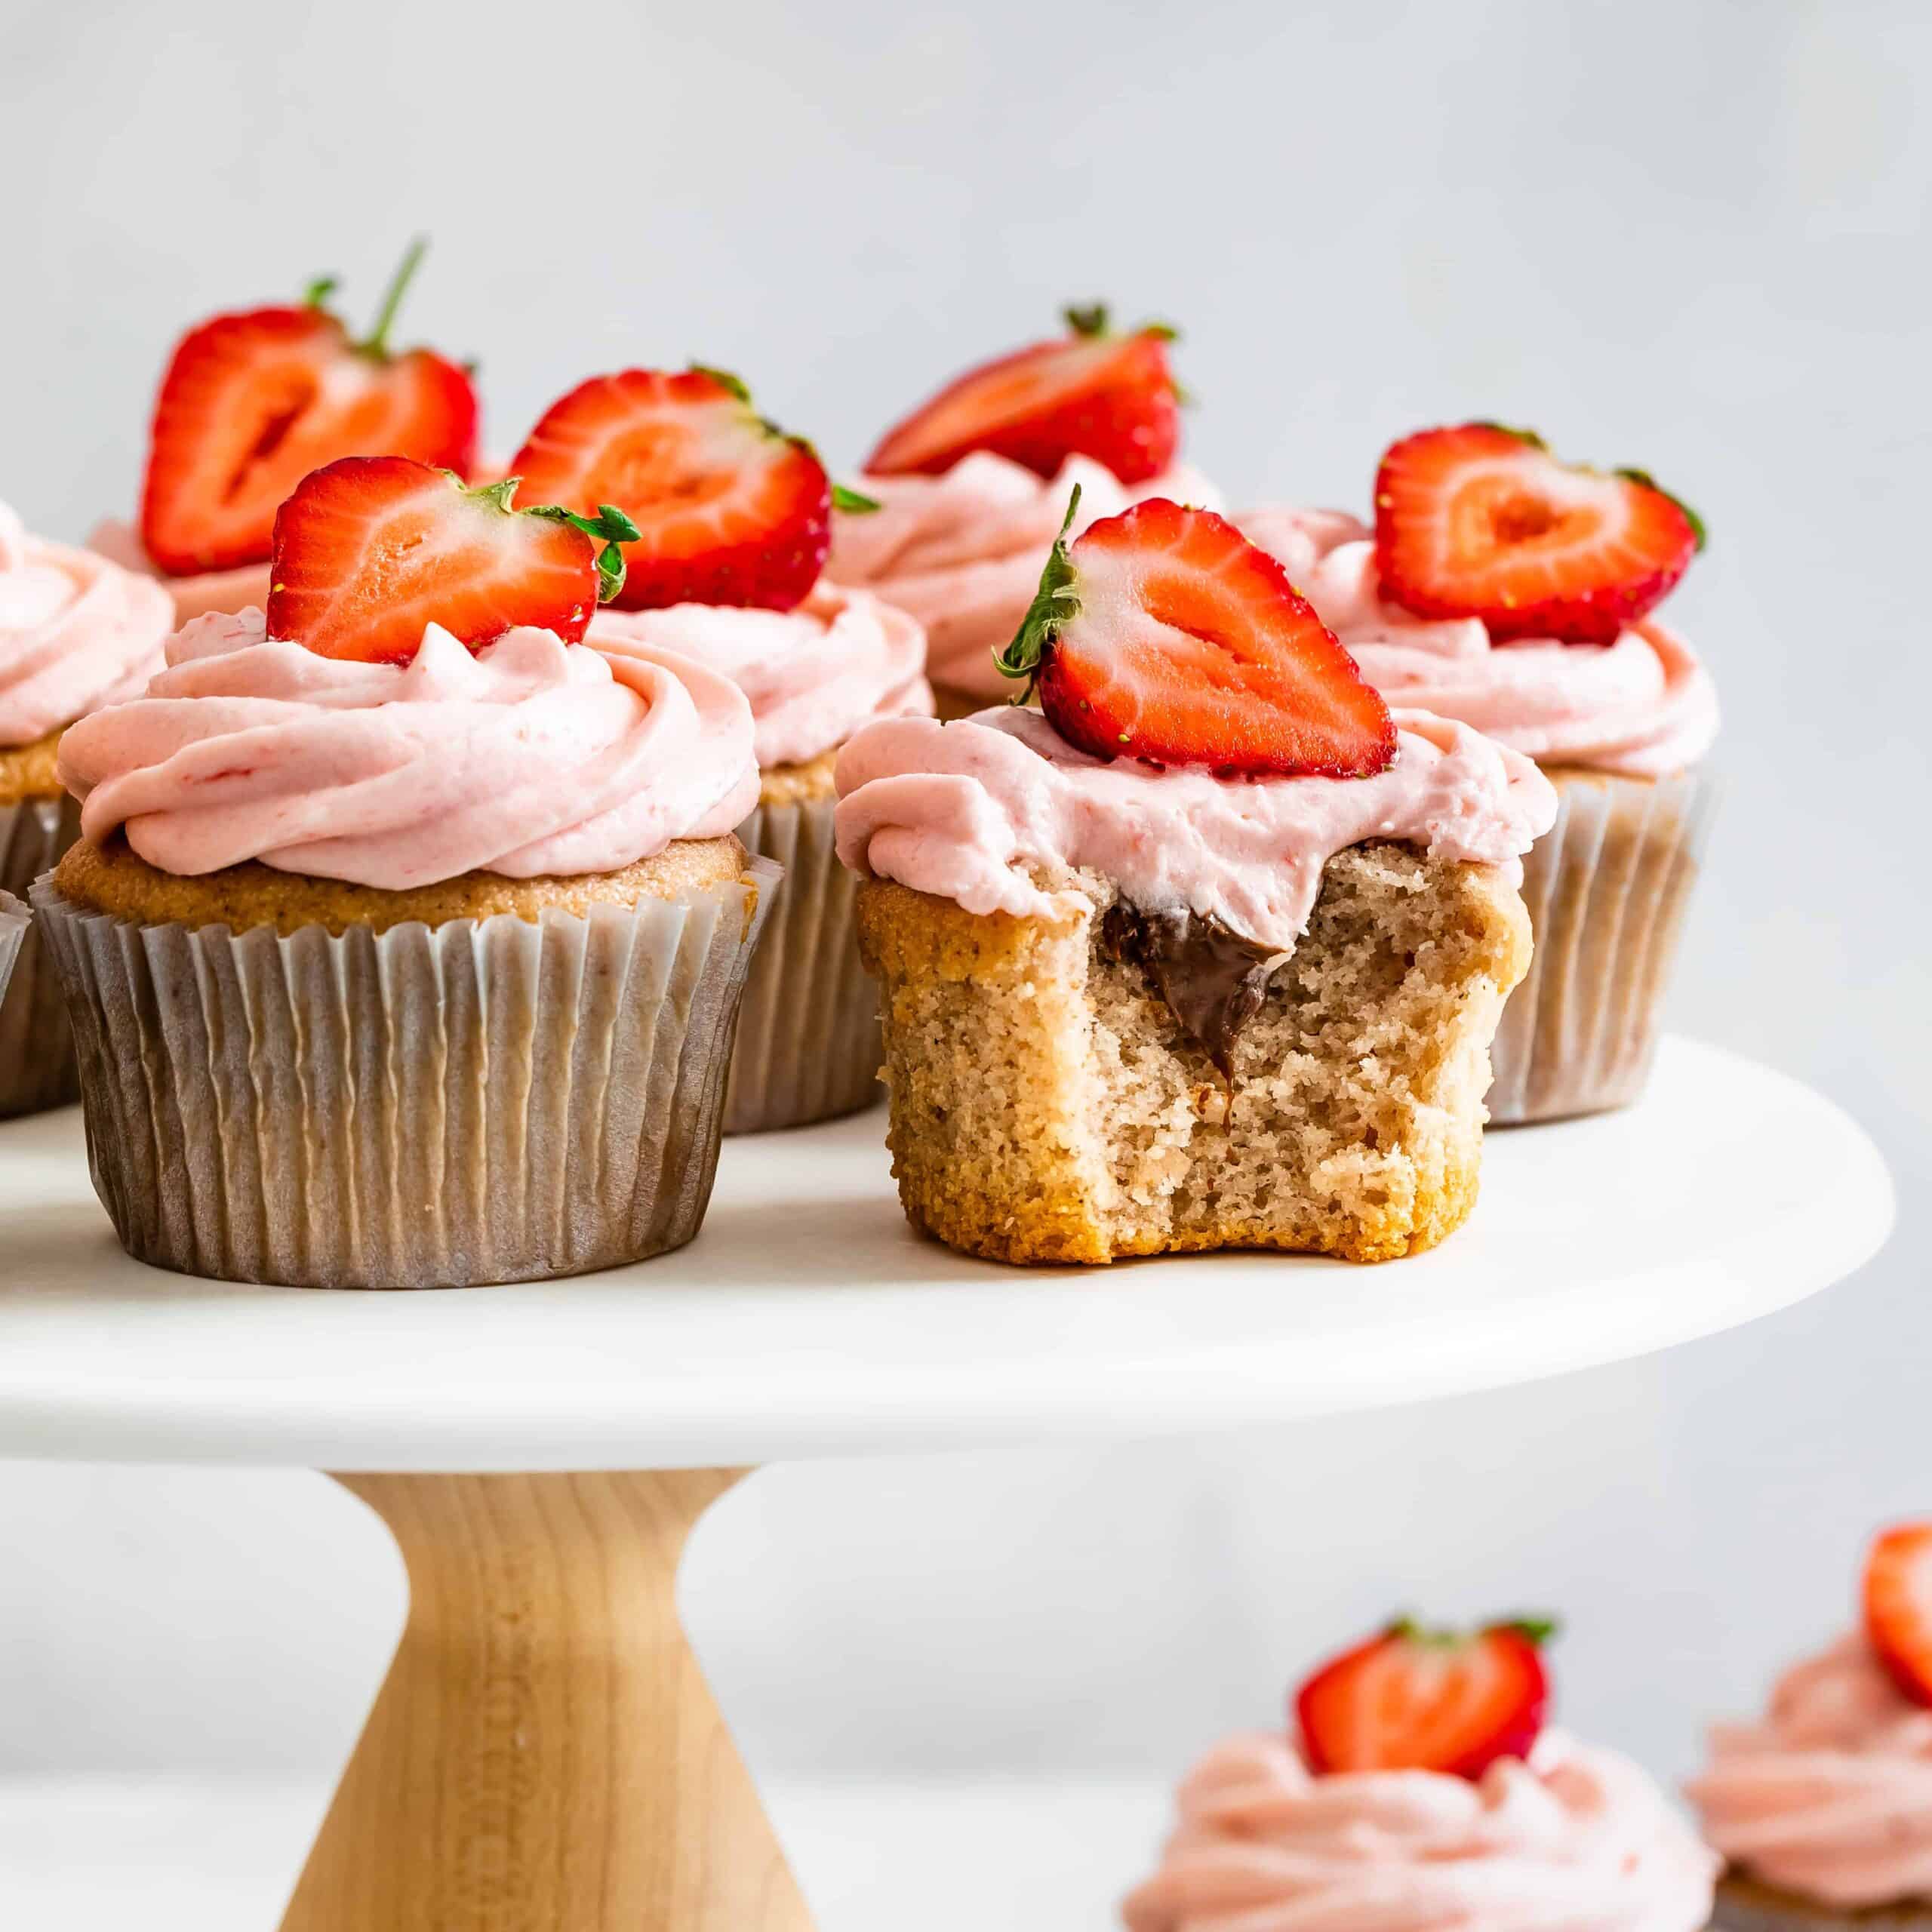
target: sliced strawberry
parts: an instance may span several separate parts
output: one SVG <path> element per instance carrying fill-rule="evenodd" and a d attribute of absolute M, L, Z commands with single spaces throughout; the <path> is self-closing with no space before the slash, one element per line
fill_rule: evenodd
<path fill-rule="evenodd" d="M 1307 1763 L 1316 1772 L 1348 1773 L 1389 1769 L 1426 1770 L 1474 1780 L 1500 1758 L 1525 1757 L 1543 1727 L 1550 1693 L 1540 1649 L 1555 1629 L 1548 1620 L 1509 1620 L 1470 1633 L 1426 1631 L 1405 1619 L 1325 1664 L 1303 1684 L 1294 1703 Z"/>
<path fill-rule="evenodd" d="M 1866 1629 L 1874 1648 L 1903 1694 L 1918 1704 L 1932 1706 L 1932 1520 L 1903 1523 L 1884 1531 L 1875 1541 L 1869 1556 L 1863 1586 Z"/>
<path fill-rule="evenodd" d="M 304 475 L 338 457 L 396 454 L 466 474 L 474 459 L 478 409 L 466 371 L 426 348 L 392 354 L 386 336 L 424 245 L 414 244 L 386 295 L 375 331 L 364 342 L 352 342 L 343 321 L 320 306 L 334 285 L 318 281 L 307 303 L 218 316 L 191 331 L 176 347 L 156 402 L 140 515 L 143 546 L 160 570 L 176 575 L 258 562 L 269 555 L 276 509 Z"/>
<path fill-rule="evenodd" d="M 1068 309 L 1069 337 L 1035 344 L 983 365 L 956 379 L 885 435 L 864 466 L 871 474 L 941 473 L 972 451 L 989 451 L 1050 478 L 1075 454 L 1098 461 L 1127 485 L 1146 481 L 1171 466 L 1179 443 L 1179 395 L 1167 355 L 1176 332 L 1164 325 L 1148 325 L 1124 335 L 1109 333 L 1104 306 Z"/>
<path fill-rule="evenodd" d="M 1497 642 L 1530 637 L 1603 645 L 1662 601 L 1705 541 L 1701 521 L 1641 470 L 1604 472 L 1559 462 L 1535 435 L 1487 423 L 1420 432 L 1395 444 L 1383 456 L 1375 485 L 1377 561 L 1384 597 L 1428 619 L 1481 618 Z"/>
<path fill-rule="evenodd" d="M 1249 776 L 1369 777 L 1385 769 L 1395 755 L 1395 734 L 1386 704 L 1274 560 L 1218 515 L 1155 497 L 1094 525 L 1069 548 L 1065 540 L 1080 497 L 1077 486 L 1035 598 L 1014 641 L 997 660 L 1006 675 L 1035 680 L 1041 708 L 1064 739 L 1099 758 L 1129 756 L 1162 764 L 1195 764 Z"/>
<path fill-rule="evenodd" d="M 628 520 L 606 506 L 595 519 L 551 506 L 519 510 L 511 507 L 518 478 L 468 488 L 454 475 L 401 457 L 340 460 L 305 478 L 276 515 L 267 621 L 270 636 L 300 642 L 324 657 L 401 663 L 414 657 L 428 623 L 437 623 L 473 650 L 520 624 L 545 628 L 569 643 L 582 639 L 595 606 L 622 583 L 623 561 L 615 539 L 635 531 Z M 606 540 L 601 555 L 592 538 Z"/>
<path fill-rule="evenodd" d="M 695 367 L 679 374 L 635 369 L 587 380 L 546 411 L 512 465 L 531 494 L 579 509 L 607 503 L 620 506 L 638 525 L 638 540 L 626 546 L 627 585 L 617 601 L 625 609 L 658 608 L 685 602 L 789 610 L 809 594 L 829 551 L 831 509 L 877 507 L 834 487 L 810 443 L 786 434 L 758 415 L 742 381 L 723 372 Z"/>

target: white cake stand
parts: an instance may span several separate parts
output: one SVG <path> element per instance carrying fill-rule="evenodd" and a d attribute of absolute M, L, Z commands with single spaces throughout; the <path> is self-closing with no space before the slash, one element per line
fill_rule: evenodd
<path fill-rule="evenodd" d="M 1186 1431 L 1390 1405 L 1579 1368 L 1675 1344 L 1770 1312 L 1844 1277 L 1883 1243 L 1894 1207 L 1881 1158 L 1844 1113 L 1791 1079 L 1714 1048 L 1669 1041 L 1646 1102 L 1621 1115 L 1491 1135 L 1477 1214 L 1441 1249 L 1379 1269 L 1252 1254 L 1168 1259 L 1097 1271 L 1017 1271 L 967 1260 L 913 1236 L 897 1211 L 875 1113 L 821 1129 L 728 1143 L 709 1220 L 694 1245 L 638 1268 L 529 1287 L 390 1295 L 232 1287 L 166 1275 L 125 1258 L 92 1195 L 74 1112 L 0 1128 L 0 1455 L 325 1467 L 379 1512 L 403 1548 L 413 1601 L 401 1644 L 284 1921 L 284 1932 L 804 1932 L 811 1922 L 677 1623 L 674 1571 L 688 1528 L 748 1466 L 777 1457 L 894 1453 L 1072 1433 Z"/>

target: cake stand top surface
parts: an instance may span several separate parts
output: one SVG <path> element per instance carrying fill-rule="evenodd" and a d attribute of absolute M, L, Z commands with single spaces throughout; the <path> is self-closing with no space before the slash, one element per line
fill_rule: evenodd
<path fill-rule="evenodd" d="M 1786 1306 L 1850 1274 L 1884 1242 L 1894 1213 L 1890 1183 L 1877 1149 L 1842 1111 L 1795 1081 L 1720 1049 L 1669 1040 L 1641 1106 L 1592 1120 L 1491 1134 L 1478 1211 L 1435 1251 L 1376 1268 L 1257 1254 L 1167 1258 L 1095 1269 L 1017 1270 L 964 1259 L 908 1230 L 890 1179 L 878 1111 L 823 1128 L 728 1142 L 707 1223 L 690 1247 L 631 1269 L 533 1286 L 395 1294 L 324 1292 L 209 1283 L 146 1268 L 122 1254 L 91 1192 L 76 1111 L 0 1127 L 0 1456 L 424 1471 L 695 1466 L 815 1455 L 903 1452 L 1068 1434 L 1200 1431 L 1413 1401 L 1595 1365 L 1709 1334 Z"/>

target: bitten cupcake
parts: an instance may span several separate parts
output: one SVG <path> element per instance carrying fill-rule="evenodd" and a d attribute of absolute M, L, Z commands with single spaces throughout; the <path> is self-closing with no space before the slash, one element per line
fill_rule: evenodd
<path fill-rule="evenodd" d="M 190 1273 L 312 1286 L 453 1287 L 573 1273 L 641 1259 L 690 1239 L 709 1200 L 736 1008 L 775 867 L 748 857 L 731 832 L 757 795 L 749 706 L 728 678 L 667 651 L 609 657 L 580 643 L 601 587 L 620 578 L 621 520 L 512 509 L 511 483 L 474 490 L 406 459 L 334 463 L 303 481 L 278 515 L 269 611 L 202 617 L 170 640 L 168 664 L 143 697 L 99 713 L 62 743 L 60 772 L 82 804 L 83 837 L 33 896 L 72 1007 L 96 1186 L 131 1254 Z"/>
<path fill-rule="evenodd" d="M 1220 508 L 1220 499 L 1204 479 L 1179 463 L 1179 393 L 1168 361 L 1172 330 L 1153 324 L 1122 335 L 1109 331 L 1104 307 L 1069 309 L 1069 334 L 1004 356 L 963 374 L 887 434 L 867 460 L 858 486 L 876 512 L 835 515 L 827 577 L 836 583 L 867 587 L 917 618 L 928 633 L 929 669 L 944 716 L 959 717 L 1008 694 L 993 660 L 1014 635 L 1035 590 L 1041 558 L 1059 530 L 1072 488 L 1081 490 L 1081 527 L 1149 496 Z"/>
<path fill-rule="evenodd" d="M 1537 935 L 1534 962 L 1506 1009 L 1494 1044 L 1491 1118 L 1500 1124 L 1584 1114 L 1628 1104 L 1641 1094 L 1654 1056 L 1665 989 L 1711 820 L 1714 785 L 1703 763 L 1718 731 L 1712 682 L 1690 648 L 1651 615 L 1703 544 L 1702 528 L 1689 511 L 1638 472 L 1605 473 L 1562 465 L 1525 433 L 1478 423 L 1411 435 L 1388 451 L 1377 478 L 1374 530 L 1343 512 L 1263 509 L 1238 518 L 1245 533 L 1275 555 L 1389 703 L 1466 721 L 1538 761 L 1557 787 L 1558 819 L 1527 859 L 1523 892 Z"/>
<path fill-rule="evenodd" d="M 79 834 L 78 813 L 56 776 L 56 752 L 63 728 L 91 710 L 139 692 L 163 662 L 163 644 L 171 626 L 169 601 L 158 587 L 87 550 L 50 543 L 29 535 L 15 512 L 0 503 L 0 891 L 21 896 Z M 0 1003 L 0 1117 L 69 1103 L 77 1093 L 72 1042 L 63 996 L 35 934 L 28 933 L 15 963 L 11 988 Z"/>
<path fill-rule="evenodd" d="M 1851 1928 L 1932 1928 L 1932 1521 L 1903 1524 L 1881 1534 L 1868 1556 L 1860 1626 L 1786 1672 L 1777 1684 L 1761 1721 L 1714 1728 L 1708 1768 L 1689 1787 L 1709 1841 L 1727 1861 L 1713 1924 L 1718 1932 L 1851 1932 Z"/>
<path fill-rule="evenodd" d="M 1276 1247 L 1377 1261 L 1429 1246 L 1457 1227 L 1474 1205 L 1491 1033 L 1530 955 L 1518 861 L 1554 815 L 1555 795 L 1531 761 L 1457 722 L 1389 711 L 1275 563 L 1217 515 L 1153 500 L 1055 546 L 1007 666 L 1036 683 L 1041 709 L 1001 707 L 952 724 L 902 718 L 860 730 L 838 761 L 839 853 L 860 875 L 860 946 L 883 988 L 892 1150 L 903 1207 L 915 1224 L 963 1251 L 1007 1261 L 1069 1262 L 1219 1247 Z"/>
<path fill-rule="evenodd" d="M 127 568 L 156 577 L 172 599 L 177 626 L 212 611 L 230 613 L 267 604 L 271 538 L 277 509 L 304 475 L 331 461 L 351 456 L 395 454 L 469 475 L 476 446 L 478 405 L 468 370 L 427 348 L 392 352 L 388 339 L 426 245 L 412 244 L 384 297 L 374 329 L 359 341 L 325 305 L 337 285 L 326 277 L 311 284 L 303 302 L 220 315 L 195 326 L 177 343 L 156 398 L 137 525 L 103 521 L 88 538 L 94 548 Z"/>
<path fill-rule="evenodd" d="M 728 1133 L 795 1126 L 854 1112 L 877 1097 L 881 1051 L 875 995 L 856 951 L 854 879 L 837 861 L 832 826 L 834 755 L 856 727 L 876 716 L 933 711 L 918 621 L 869 594 L 820 583 L 834 503 L 859 503 L 832 484 L 813 448 L 759 417 L 743 383 L 719 371 L 694 368 L 678 374 L 633 369 L 585 382 L 547 411 L 512 466 L 531 494 L 587 511 L 608 503 L 623 510 L 638 534 L 624 544 L 625 586 L 592 623 L 588 641 L 613 656 L 667 648 L 700 660 L 734 681 L 751 704 L 761 783 L 755 808 L 737 829 L 745 845 L 784 867 L 743 1001 L 726 1105 Z"/>
<path fill-rule="evenodd" d="M 1328 1663 L 1300 1690 L 1291 1730 L 1235 1736 L 1212 1749 L 1181 1783 L 1177 1825 L 1154 1874 L 1124 1902 L 1127 1932 L 1334 1932 L 1358 1926 L 1382 1932 L 1703 1932 L 1711 1905 L 1715 1862 L 1646 1774 L 1622 1757 L 1545 1727 L 1549 1687 L 1540 1652 L 1548 1626 L 1502 1623 L 1471 1635 L 1423 1630 L 1404 1621 Z"/>

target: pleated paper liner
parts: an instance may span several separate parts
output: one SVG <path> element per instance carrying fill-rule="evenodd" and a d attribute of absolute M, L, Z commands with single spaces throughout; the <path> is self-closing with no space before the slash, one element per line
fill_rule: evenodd
<path fill-rule="evenodd" d="M 0 1005 L 0 1118 L 71 1103 L 78 1092 L 72 1034 L 61 988 L 36 928 L 29 928 Z M 29 799 L 0 805 L 0 890 L 24 900 L 33 881 L 52 867 L 79 834 L 79 806 L 65 795 L 59 799 Z"/>
<path fill-rule="evenodd" d="M 1525 859 L 1523 894 L 1534 926 L 1534 951 L 1528 974 L 1509 998 L 1492 1050 L 1494 1078 L 1487 1101 L 1492 1124 L 1524 1124 L 1604 1111 L 1634 1102 L 1647 1081 L 1686 906 L 1699 872 L 1718 789 L 1710 774 L 1695 771 L 1659 781 L 1579 772 L 1552 772 L 1560 804 L 1556 822 Z"/>
<path fill-rule="evenodd" d="M 838 861 L 834 836 L 835 800 L 760 806 L 737 830 L 747 848 L 780 863 L 785 871 L 744 997 L 726 1107 L 725 1132 L 734 1134 L 798 1125 L 854 1112 L 883 1095 L 878 1076 L 884 1059 L 876 989 L 863 969 L 857 946 L 857 879 Z"/>
<path fill-rule="evenodd" d="M 330 933 L 140 924 L 75 906 L 47 879 L 32 894 L 39 925 L 71 995 L 94 1180 L 125 1248 L 138 1260 L 200 1276 L 315 1287 L 429 1287 L 531 1280 L 616 1266 L 678 1247 L 696 1234 L 712 1189 L 729 1055 L 744 982 L 778 869 L 754 859 L 748 877 L 678 900 L 566 912 Z"/>
<path fill-rule="evenodd" d="M 30 929 L 29 907 L 11 894 L 0 891 L 0 1000 L 4 998 L 17 960 Z"/>
<path fill-rule="evenodd" d="M 1711 1932 L 1932 1932 L 1932 1902 L 1852 1909 L 1810 1903 L 1734 1876 L 1720 1881 Z"/>

